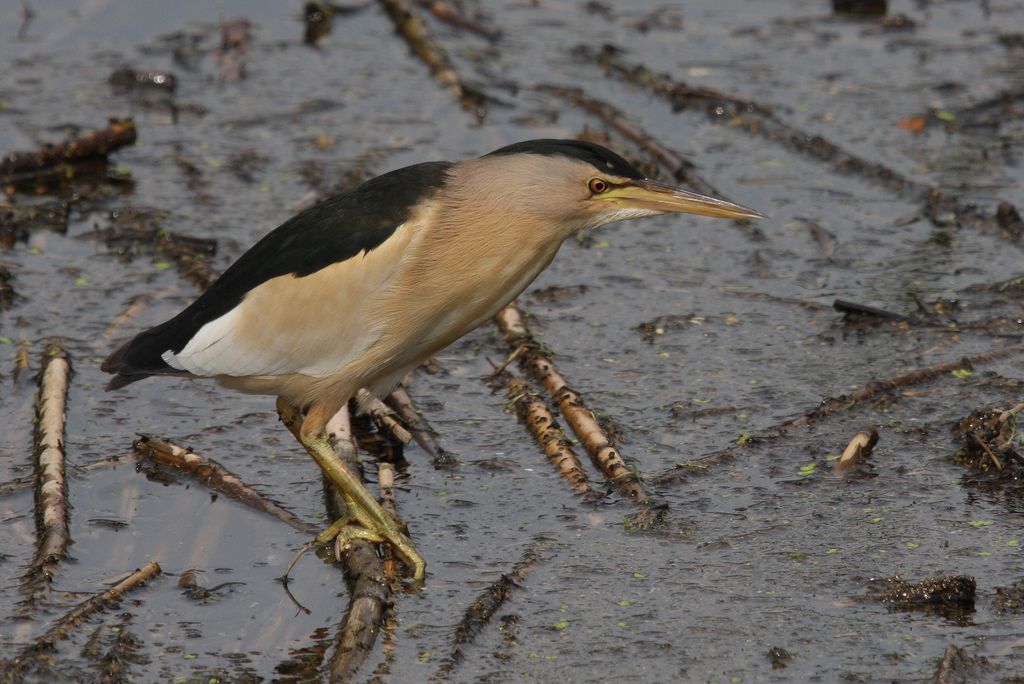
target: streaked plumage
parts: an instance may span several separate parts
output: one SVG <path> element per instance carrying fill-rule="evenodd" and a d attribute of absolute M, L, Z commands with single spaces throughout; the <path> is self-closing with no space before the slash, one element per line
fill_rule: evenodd
<path fill-rule="evenodd" d="M 514 144 L 477 159 L 455 162 L 428 162 L 393 171 L 306 210 L 271 232 L 235 262 L 210 289 L 174 318 L 136 336 L 106 359 L 102 369 L 115 375 L 108 387 L 118 388 L 151 375 L 190 375 L 216 378 L 221 384 L 243 391 L 278 395 L 288 406 L 309 407 L 301 428 L 304 443 L 322 466 L 314 445 L 329 418 L 363 386 L 378 394 L 387 393 L 411 368 L 485 321 L 526 288 L 553 259 L 563 241 L 578 230 L 620 220 L 674 211 L 740 218 L 757 218 L 756 212 L 647 181 L 621 157 L 597 145 L 575 141 L 537 140 Z M 374 510 L 371 523 L 382 517 Z"/>

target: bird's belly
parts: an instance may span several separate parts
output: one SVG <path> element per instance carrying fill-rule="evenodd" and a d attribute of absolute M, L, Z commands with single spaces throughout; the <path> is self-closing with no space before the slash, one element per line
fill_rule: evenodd
<path fill-rule="evenodd" d="M 482 259 L 477 262 L 473 277 L 464 277 L 454 282 L 443 269 L 433 271 L 433 276 L 421 282 L 423 295 L 416 300 L 407 300 L 400 315 L 390 319 L 403 321 L 406 327 L 398 335 L 385 334 L 378 343 L 383 348 L 392 350 L 386 365 L 411 369 L 430 356 L 476 328 L 491 318 L 530 285 L 552 260 L 560 244 L 544 245 L 534 250 L 521 249 L 513 258 L 506 253 L 492 259 Z"/>

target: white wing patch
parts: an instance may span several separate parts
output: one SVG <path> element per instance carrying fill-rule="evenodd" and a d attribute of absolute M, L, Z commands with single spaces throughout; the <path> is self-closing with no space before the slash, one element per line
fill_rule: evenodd
<path fill-rule="evenodd" d="M 180 352 L 176 354 L 169 349 L 162 354 L 163 360 L 174 368 L 187 371 L 198 376 L 230 375 L 234 376 L 265 375 L 293 372 L 287 369 L 288 359 L 281 355 L 273 355 L 273 345 L 260 344 L 256 339 L 250 340 L 239 334 L 249 308 L 244 301 L 228 313 L 204 325 Z M 274 330 L 268 329 L 264 333 L 272 335 Z"/>

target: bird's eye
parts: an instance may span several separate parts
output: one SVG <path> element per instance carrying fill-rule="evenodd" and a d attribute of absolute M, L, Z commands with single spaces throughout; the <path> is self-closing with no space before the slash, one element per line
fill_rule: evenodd
<path fill-rule="evenodd" d="M 587 185 L 592 194 L 601 194 L 607 191 L 610 186 L 608 182 L 600 178 L 592 178 Z"/>

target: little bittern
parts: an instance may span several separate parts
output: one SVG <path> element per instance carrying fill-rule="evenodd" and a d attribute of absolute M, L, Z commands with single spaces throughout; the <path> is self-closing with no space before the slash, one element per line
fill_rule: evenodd
<path fill-rule="evenodd" d="M 478 158 L 455 162 L 427 162 L 392 171 L 307 209 L 266 235 L 241 257 L 198 299 L 171 320 L 141 333 L 111 354 L 101 368 L 114 375 L 109 390 L 155 375 L 211 377 L 227 387 L 245 392 L 275 395 L 285 422 L 301 420 L 298 438 L 343 495 L 349 514 L 318 537 L 318 541 L 363 539 L 391 544 L 419 581 L 425 565 L 398 524 L 352 474 L 329 465 L 326 422 L 362 388 L 383 396 L 423 360 L 489 319 L 524 290 L 553 259 L 563 241 L 578 231 L 617 221 L 673 212 L 737 219 L 763 218 L 750 209 L 648 180 L 620 156 L 596 144 L 567 140 L 534 140 L 514 144 Z"/>

